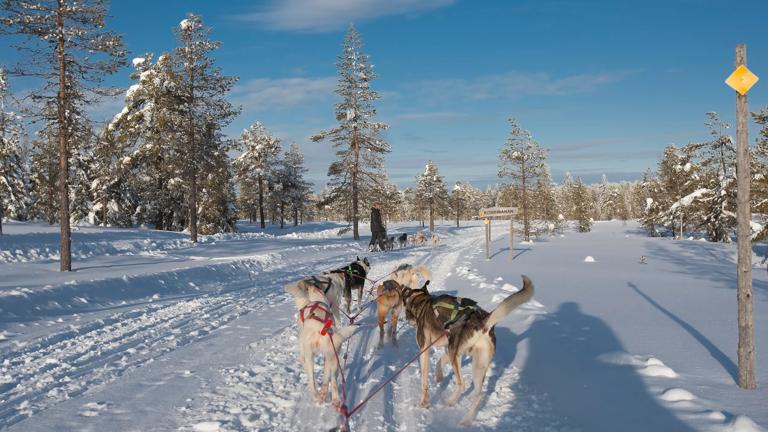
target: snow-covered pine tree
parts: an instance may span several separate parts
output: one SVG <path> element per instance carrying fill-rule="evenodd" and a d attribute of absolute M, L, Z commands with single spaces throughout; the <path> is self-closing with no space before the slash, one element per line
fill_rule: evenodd
<path fill-rule="evenodd" d="M 300 217 L 304 212 L 308 197 L 311 192 L 311 184 L 305 180 L 305 174 L 309 171 L 304 165 L 304 157 L 300 149 L 296 143 L 292 143 L 284 153 L 282 160 L 286 179 L 284 187 L 284 191 L 287 196 L 287 200 L 290 207 L 294 227 L 299 224 Z"/>
<path fill-rule="evenodd" d="M 716 113 L 710 111 L 707 115 L 708 121 L 705 123 L 713 139 L 704 142 L 689 145 L 692 151 L 700 152 L 701 159 L 700 163 L 701 169 L 702 187 L 710 190 L 708 199 L 703 199 L 704 225 L 710 240 L 718 242 L 731 242 L 730 235 L 735 228 L 736 222 L 735 212 L 736 184 L 735 180 L 736 158 L 734 140 L 725 131 L 730 128 L 729 124 L 720 119 Z"/>
<path fill-rule="evenodd" d="M 592 216 L 594 213 L 594 203 L 592 195 L 589 189 L 578 176 L 572 186 L 571 193 L 571 201 L 574 206 L 573 212 L 575 220 L 577 224 L 577 230 L 580 232 L 587 232 L 591 231 L 593 221 Z"/>
<path fill-rule="evenodd" d="M 682 238 L 686 220 L 689 224 L 695 225 L 701 223 L 701 216 L 697 215 L 692 203 L 701 197 L 705 190 L 697 189 L 697 185 L 699 181 L 698 168 L 694 161 L 693 148 L 689 145 L 679 149 L 674 145 L 669 145 L 665 149 L 658 166 L 658 180 L 661 192 L 656 199 L 658 213 L 656 217 L 657 223 L 663 224 L 669 232 L 674 233 L 680 238 Z"/>
<path fill-rule="evenodd" d="M 516 118 L 509 118 L 511 130 L 506 143 L 502 148 L 499 157 L 499 177 L 508 177 L 518 192 L 518 201 L 522 208 L 524 235 L 526 241 L 530 241 L 530 218 L 529 209 L 530 205 L 529 188 L 547 171 L 545 162 L 547 152 L 532 137 L 530 132 L 521 128 Z"/>
<path fill-rule="evenodd" d="M 656 237 L 660 235 L 656 225 L 660 223 L 660 212 L 663 207 L 662 200 L 665 200 L 664 192 L 660 186 L 660 182 L 655 177 L 651 170 L 647 169 L 644 173 L 639 187 L 637 190 L 638 198 L 642 204 L 642 215 L 639 219 L 649 236 Z"/>
<path fill-rule="evenodd" d="M 91 190 L 93 181 L 92 168 L 94 164 L 93 151 L 93 141 L 94 137 L 90 123 L 83 118 L 79 128 L 71 131 L 70 136 L 78 145 L 70 150 L 69 172 L 70 208 L 70 222 L 75 223 L 84 222 L 95 223 L 94 219 L 90 217 L 94 203 L 93 196 Z"/>
<path fill-rule="evenodd" d="M 16 47 L 24 54 L 24 62 L 13 69 L 14 74 L 37 77 L 43 81 L 43 88 L 30 94 L 32 101 L 43 108 L 35 116 L 44 119 L 57 128 L 59 165 L 58 188 L 61 233 L 60 264 L 61 271 L 71 271 L 70 211 L 69 206 L 69 152 L 78 145 L 72 138 L 77 127 L 77 118 L 86 105 L 94 101 L 97 96 L 112 93 L 100 87 L 104 76 L 116 72 L 123 64 L 125 55 L 121 36 L 104 29 L 107 10 L 105 2 L 98 0 L 45 0 L 30 2 L 2 0 L 1 33 L 24 36 Z"/>
<path fill-rule="evenodd" d="M 0 235 L 3 234 L 2 222 L 4 217 L 16 219 L 26 219 L 28 203 L 27 192 L 27 178 L 26 167 L 21 150 L 21 141 L 23 133 L 23 122 L 20 116 L 12 112 L 6 110 L 8 103 L 8 86 L 6 72 L 0 67 Z"/>
<path fill-rule="evenodd" d="M 280 153 L 280 140 L 268 132 L 260 122 L 256 122 L 242 132 L 240 140 L 244 151 L 234 162 L 237 177 L 240 187 L 240 200 L 243 211 L 247 212 L 251 221 L 255 220 L 255 214 L 258 210 L 261 228 L 265 228 L 265 217 L 264 213 L 265 203 L 264 197 L 266 190 L 266 180 L 270 175 L 270 171 L 276 167 L 275 163 Z"/>
<path fill-rule="evenodd" d="M 332 200 L 339 200 L 350 203 L 350 214 L 354 239 L 359 241 L 359 211 L 360 197 L 370 194 L 382 177 L 383 165 L 383 155 L 391 150 L 379 132 L 388 127 L 385 123 L 373 121 L 376 111 L 373 102 L 381 97 L 369 86 L 376 77 L 368 55 L 362 52 L 363 45 L 361 35 L 351 26 L 345 36 L 343 50 L 337 61 L 339 80 L 335 93 L 342 99 L 335 107 L 336 119 L 340 124 L 329 130 L 323 131 L 312 137 L 313 141 L 330 140 L 336 150 L 337 160 L 330 165 L 328 172 Z"/>
<path fill-rule="evenodd" d="M 422 202 L 428 212 L 429 220 L 429 230 L 434 232 L 434 223 L 435 215 L 443 210 L 447 206 L 449 197 L 446 188 L 443 177 L 439 173 L 437 166 L 431 160 L 426 164 L 424 172 L 417 176 L 416 196 L 416 200 Z"/>
<path fill-rule="evenodd" d="M 136 194 L 129 184 L 131 179 L 128 174 L 131 158 L 127 156 L 126 140 L 119 140 L 105 128 L 96 139 L 93 155 L 91 193 L 94 201 L 92 218 L 95 224 L 126 227 L 132 226 L 133 222 L 132 216 L 136 206 Z"/>
<path fill-rule="evenodd" d="M 175 153 L 184 133 L 183 119 L 176 110 L 183 98 L 180 92 L 180 76 L 173 70 L 174 62 L 169 54 L 161 54 L 153 64 L 151 54 L 147 52 L 146 56 L 134 58 L 132 63 L 136 70 L 130 77 L 137 81 L 126 92 L 124 109 L 113 118 L 104 135 L 110 135 L 104 140 L 115 142 L 115 155 L 121 155 L 121 148 L 125 148 L 127 155 L 116 159 L 115 173 L 124 172 L 126 177 L 126 189 L 135 193 L 137 205 L 132 216 L 136 223 L 153 225 L 157 230 L 182 230 L 187 226 L 188 208 L 184 204 L 185 186 L 182 176 L 181 162 Z"/>
<path fill-rule="evenodd" d="M 752 116 L 755 122 L 761 126 L 753 152 L 753 157 L 751 165 L 752 171 L 752 184 L 751 194 L 753 211 L 761 215 L 765 218 L 768 217 L 768 106 L 757 112 L 753 112 Z M 768 223 L 759 232 L 755 234 L 753 240 L 758 241 L 768 238 Z"/>
<path fill-rule="evenodd" d="M 40 218 L 44 219 L 51 225 L 58 221 L 59 200 L 57 200 L 58 164 L 57 138 L 54 131 L 44 128 L 35 132 L 35 136 L 31 144 L 30 189 L 30 219 Z"/>
<path fill-rule="evenodd" d="M 561 212 L 557 202 L 556 196 L 552 186 L 548 168 L 543 175 L 538 179 L 532 192 L 533 202 L 532 210 L 534 217 L 553 225 L 557 228 L 558 220 L 558 216 Z"/>
<path fill-rule="evenodd" d="M 236 198 L 230 161 L 227 152 L 230 148 L 231 143 L 226 140 L 212 120 L 207 125 L 204 133 L 201 137 L 200 145 L 205 150 L 200 153 L 206 158 L 200 164 L 202 171 L 199 177 L 199 201 L 197 206 L 199 218 L 199 233 L 206 235 L 214 234 L 220 232 L 235 232 L 237 219 Z"/>
<path fill-rule="evenodd" d="M 177 75 L 183 78 L 178 82 L 182 103 L 177 107 L 179 116 L 184 124 L 183 132 L 174 153 L 180 162 L 182 175 L 187 187 L 190 238 L 193 242 L 197 242 L 198 230 L 198 210 L 199 178 L 210 164 L 214 163 L 217 153 L 226 153 L 223 140 L 205 140 L 205 134 L 216 135 L 219 130 L 228 124 L 239 111 L 225 98 L 238 78 L 223 75 L 220 68 L 216 66 L 211 53 L 220 47 L 220 43 L 209 39 L 210 29 L 205 27 L 200 16 L 189 13 L 186 18 L 180 22 L 176 32 L 179 45 L 176 49 L 173 57 Z"/>
<path fill-rule="evenodd" d="M 467 214 L 470 198 L 469 190 L 465 184 L 459 181 L 456 181 L 450 195 L 450 206 L 456 218 L 456 227 L 459 228 L 461 218 Z"/>

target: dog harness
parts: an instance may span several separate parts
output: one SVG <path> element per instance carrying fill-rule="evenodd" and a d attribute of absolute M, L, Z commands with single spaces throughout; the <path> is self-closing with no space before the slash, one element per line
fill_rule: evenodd
<path fill-rule="evenodd" d="M 447 328 L 455 323 L 468 314 L 477 309 L 477 303 L 473 300 L 465 298 L 457 297 L 452 302 L 442 301 L 432 304 L 435 315 L 439 318 L 447 319 L 444 324 L 444 328 Z M 446 313 L 441 313 L 440 309 L 442 309 Z"/>
<path fill-rule="evenodd" d="M 330 278 L 326 278 L 322 279 L 316 276 L 312 276 L 310 279 L 311 280 L 313 285 L 317 287 L 322 289 L 325 294 L 327 294 L 332 284 L 332 282 Z M 324 289 L 323 285 L 325 285 Z"/>
<path fill-rule="evenodd" d="M 300 310 L 300 319 L 302 323 L 307 319 L 314 319 L 326 325 L 329 321 L 332 321 L 332 314 L 328 305 L 323 302 L 317 301 L 309 304 Z M 322 312 L 323 316 L 321 317 L 317 311 Z"/>

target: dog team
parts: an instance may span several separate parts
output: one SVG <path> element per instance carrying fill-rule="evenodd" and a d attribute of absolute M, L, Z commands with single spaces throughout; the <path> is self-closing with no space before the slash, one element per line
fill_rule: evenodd
<path fill-rule="evenodd" d="M 378 346 L 383 347 L 385 336 L 385 323 L 389 321 L 388 335 L 393 344 L 397 346 L 397 323 L 404 309 L 406 321 L 415 327 L 421 371 L 421 407 L 429 408 L 429 352 L 431 347 L 445 347 L 444 353 L 437 364 L 435 382 L 443 381 L 444 366 L 450 365 L 454 372 L 455 390 L 446 403 L 451 406 L 456 404 L 466 387 L 460 370 L 462 357 L 468 354 L 472 359 L 472 378 L 475 390 L 473 400 L 462 421 L 463 425 L 471 424 L 480 406 L 482 386 L 496 349 L 494 326 L 519 306 L 533 298 L 534 286 L 530 279 L 523 275 L 523 288 L 508 296 L 489 313 L 471 299 L 444 294 L 434 295 L 427 289 L 432 276 L 428 267 L 403 264 L 392 270 L 383 282 L 375 284 L 379 338 Z M 352 291 L 357 291 L 358 308 L 362 307 L 362 297 L 364 284 L 370 271 L 370 261 L 359 258 L 342 268 L 308 277 L 285 287 L 286 292 L 293 296 L 298 310 L 299 343 L 299 359 L 307 373 L 309 390 L 318 402 L 326 401 L 330 388 L 332 403 L 338 407 L 340 403 L 337 379 L 338 365 L 335 355 L 345 340 L 351 337 L 361 326 L 355 325 L 341 325 L 340 306 L 344 299 L 347 313 L 351 312 Z M 318 354 L 324 357 L 323 381 L 318 392 L 314 377 L 314 357 Z"/>

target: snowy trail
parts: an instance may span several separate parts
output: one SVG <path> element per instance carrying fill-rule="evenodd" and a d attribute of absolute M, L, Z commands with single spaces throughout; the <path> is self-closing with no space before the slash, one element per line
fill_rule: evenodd
<path fill-rule="evenodd" d="M 243 315 L 270 306 L 262 300 L 267 295 L 281 292 L 284 284 L 294 279 L 296 274 L 313 273 L 348 261 L 349 245 L 341 244 L 334 247 L 290 247 L 262 261 L 258 258 L 245 259 L 230 266 L 235 270 L 228 280 L 208 280 L 194 287 L 205 293 L 135 306 L 120 307 L 125 311 L 114 313 L 97 313 L 93 318 L 83 314 L 78 315 L 76 323 L 42 337 L 29 339 L 22 337 L 2 346 L 2 362 L 0 366 L 0 415 L 4 426 L 11 426 L 38 412 L 110 382 L 131 371 L 158 360 L 168 353 L 205 338 Z M 302 249 L 313 250 L 318 259 L 304 264 L 297 258 L 305 256 Z M 37 301 L 34 296 L 25 296 L 25 300 L 33 306 Z M 44 301 L 43 293 L 37 293 L 40 302 Z M 72 284 L 70 289 L 78 289 L 78 284 Z M 234 260 L 224 256 L 217 260 Z"/>
<path fill-rule="evenodd" d="M 484 387 L 484 397 L 474 423 L 467 428 L 457 426 L 471 401 L 471 364 L 466 358 L 461 369 L 468 387 L 455 407 L 444 402 L 454 388 L 453 372 L 447 369 L 444 383 L 430 383 L 430 409 L 420 409 L 420 369 L 416 361 L 349 419 L 353 431 L 439 430 L 444 431 L 503 430 L 569 432 L 595 430 L 702 430 L 716 432 L 756 432 L 765 423 L 765 386 L 750 394 L 737 391 L 731 381 L 727 356 L 733 317 L 717 312 L 734 299 L 729 293 L 731 246 L 649 239 L 617 224 L 598 224 L 594 233 L 542 238 L 539 242 L 515 245 L 516 260 L 509 262 L 505 229 L 494 230 L 493 258 L 485 260 L 482 227 L 438 227 L 441 245 L 413 247 L 382 254 L 364 254 L 360 243 L 335 236 L 336 229 L 306 227 L 304 232 L 268 236 L 247 232 L 206 241 L 192 249 L 172 250 L 145 266 L 146 256 L 110 257 L 129 265 L 127 278 L 119 270 L 74 272 L 67 280 L 19 293 L 14 285 L 35 287 L 37 273 L 4 282 L 9 290 L 0 289 L 0 309 L 16 311 L 15 318 L 4 314 L 0 323 L 0 429 L 18 432 L 61 430 L 179 431 L 326 430 L 338 426 L 338 414 L 330 404 L 318 404 L 306 395 L 306 378 L 297 358 L 296 309 L 283 290 L 285 283 L 349 263 L 357 254 L 371 258 L 373 280 L 383 276 L 401 263 L 424 264 L 434 272 L 430 288 L 473 298 L 488 311 L 519 285 L 521 272 L 530 275 L 537 287 L 537 296 L 496 326 L 497 350 Z M 401 319 L 397 347 L 388 342 L 379 350 L 374 304 L 358 320 L 365 325 L 344 345 L 349 409 L 417 352 L 414 330 Z M 764 323 L 768 285 L 764 274 L 755 274 L 757 323 Z M 4 264 L 17 274 L 27 267 L 48 264 L 36 261 Z M 706 275 L 686 270 L 708 266 L 718 269 Z M 430 354 L 432 379 L 440 352 Z M 648 256 L 647 264 L 637 264 L 639 255 Z"/>
<path fill-rule="evenodd" d="M 308 430 L 329 429 L 338 425 L 339 418 L 332 406 L 318 404 L 306 394 L 306 379 L 296 357 L 296 328 L 292 325 L 272 337 L 251 346 L 249 361 L 239 367 L 225 370 L 225 385 L 213 391 L 187 411 L 188 416 L 182 424 L 182 430 L 216 425 L 221 430 Z M 435 416 L 450 412 L 456 419 L 452 426 L 456 425 L 469 401 L 466 397 L 457 407 L 448 408 L 440 401 L 447 393 L 448 380 L 437 389 L 432 390 L 433 409 L 425 411 L 418 407 L 420 393 L 418 361 L 408 367 L 393 383 L 385 387 L 349 419 L 352 430 L 420 430 L 433 421 Z M 381 350 L 377 349 L 378 329 L 375 325 L 362 327 L 348 343 L 344 350 L 348 352 L 348 361 L 344 369 L 347 381 L 348 405 L 350 409 L 366 397 L 379 384 L 418 352 L 413 331 L 401 318 L 397 348 L 388 343 Z M 474 228 L 459 235 L 441 234 L 444 243 L 435 248 L 431 247 L 412 248 L 373 256 L 372 277 L 383 276 L 401 263 L 422 264 L 433 269 L 432 289 L 441 291 L 460 259 L 481 242 L 483 236 L 482 229 Z M 502 407 L 514 397 L 511 392 L 495 394 L 494 403 Z M 370 312 L 364 313 L 363 324 L 373 324 L 375 305 L 371 305 Z M 439 354 L 433 353 L 431 360 L 435 363 Z"/>

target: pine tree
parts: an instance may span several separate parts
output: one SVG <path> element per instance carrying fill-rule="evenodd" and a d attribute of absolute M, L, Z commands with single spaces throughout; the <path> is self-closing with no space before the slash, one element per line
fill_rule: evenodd
<path fill-rule="evenodd" d="M 45 83 L 42 89 L 32 93 L 32 100 L 43 106 L 42 111 L 35 114 L 40 117 L 56 128 L 59 161 L 58 190 L 61 233 L 60 266 L 61 271 L 70 271 L 71 267 L 69 164 L 69 152 L 78 145 L 73 140 L 74 132 L 79 129 L 77 123 L 85 106 L 93 100 L 94 95 L 109 93 L 100 89 L 99 85 L 106 74 L 115 73 L 123 64 L 125 55 L 120 36 L 105 30 L 106 5 L 100 0 L 52 0 L 36 2 L 22 2 L 14 0 L 3 0 L 0 21 L 3 33 L 26 36 L 17 48 L 27 54 L 25 64 L 15 68 L 13 72 L 20 75 L 38 77 Z"/>
<path fill-rule="evenodd" d="M 518 201 L 522 206 L 522 210 L 525 240 L 530 241 L 529 189 L 530 185 L 534 184 L 538 178 L 544 175 L 546 171 L 546 151 L 532 137 L 529 131 L 522 129 L 515 118 L 510 118 L 511 131 L 508 139 L 499 156 L 499 177 L 509 177 L 518 192 Z"/>
<path fill-rule="evenodd" d="M 264 202 L 265 188 L 265 182 L 275 164 L 280 152 L 280 140 L 269 133 L 260 122 L 256 122 L 241 134 L 241 144 L 245 150 L 236 160 L 234 164 L 241 190 L 241 203 L 246 207 L 242 209 L 249 213 L 251 220 L 256 218 L 252 216 L 258 208 L 261 228 L 265 228 Z"/>
<path fill-rule="evenodd" d="M 456 182 L 451 192 L 450 199 L 450 204 L 456 219 L 456 227 L 460 227 L 460 220 L 463 215 L 467 214 L 470 197 L 469 191 L 465 184 L 461 182 Z"/>
<path fill-rule="evenodd" d="M 418 201 L 423 202 L 428 211 L 429 219 L 429 230 L 434 232 L 434 224 L 435 214 L 447 206 L 448 200 L 448 195 L 443 177 L 439 174 L 438 169 L 434 163 L 430 160 L 425 167 L 425 171 L 417 177 L 416 198 Z"/>
<path fill-rule="evenodd" d="M 303 212 L 311 190 L 311 184 L 305 180 L 304 176 L 308 170 L 304 167 L 304 157 L 296 143 L 292 143 L 285 152 L 282 159 L 283 163 L 283 170 L 286 178 L 284 188 L 288 204 L 290 207 L 294 226 L 299 225 L 299 217 Z"/>
<path fill-rule="evenodd" d="M 211 149 L 201 153 L 207 157 L 201 165 L 204 170 L 199 179 L 200 193 L 198 208 L 199 218 L 199 230 L 201 234 L 214 234 L 220 232 L 235 232 L 237 217 L 237 210 L 234 204 L 236 199 L 230 162 L 227 152 L 229 145 L 214 123 L 210 122 L 206 127 L 205 132 L 201 137 L 201 146 L 205 149 Z"/>
<path fill-rule="evenodd" d="M 386 124 L 372 121 L 376 114 L 373 102 L 381 97 L 369 85 L 376 77 L 368 55 L 363 53 L 361 35 L 351 26 L 345 37 L 343 50 L 337 62 L 339 77 L 336 93 L 342 98 L 335 108 L 336 116 L 339 125 L 332 129 L 320 133 L 312 137 L 313 141 L 329 140 L 334 144 L 337 158 L 328 169 L 331 191 L 330 199 L 349 203 L 354 240 L 359 240 L 359 212 L 360 196 L 366 196 L 375 188 L 382 177 L 383 163 L 383 155 L 391 149 L 379 133 L 387 128 Z"/>
<path fill-rule="evenodd" d="M 16 219 L 25 219 L 27 212 L 27 179 L 26 168 L 21 152 L 21 140 L 23 133 L 23 123 L 21 117 L 12 112 L 6 111 L 8 90 L 7 79 L 4 69 L 0 68 L 0 235 L 3 235 L 2 222 L 5 216 Z"/>
<path fill-rule="evenodd" d="M 592 217 L 594 210 L 594 204 L 592 196 L 587 186 L 582 181 L 580 177 L 577 177 L 575 182 L 573 183 L 571 191 L 571 200 L 574 205 L 574 218 L 577 224 L 577 230 L 580 232 L 590 232 L 593 222 Z"/>
<path fill-rule="evenodd" d="M 132 63 L 137 70 L 130 76 L 137 81 L 125 94 L 125 107 L 114 118 L 105 131 L 105 144 L 114 143 L 114 148 L 105 152 L 112 153 L 116 163 L 115 173 L 123 172 L 126 181 L 125 190 L 136 195 L 136 200 L 139 204 L 133 213 L 137 224 L 152 224 L 157 230 L 182 230 L 187 224 L 188 212 L 184 203 L 185 186 L 183 181 L 182 162 L 175 152 L 184 137 L 183 119 L 178 109 L 183 99 L 180 82 L 182 77 L 173 69 L 174 63 L 170 54 L 163 54 L 152 64 L 152 54 L 148 53 L 143 57 L 134 58 Z M 112 183 L 121 180 L 105 178 L 103 184 Z"/>
<path fill-rule="evenodd" d="M 755 147 L 753 151 L 752 168 L 753 173 L 752 178 L 752 187 L 751 194 L 753 211 L 764 216 L 768 216 L 768 106 L 757 112 L 752 113 L 752 117 L 757 124 L 761 126 Z M 768 225 L 766 225 L 753 237 L 754 241 L 759 241 L 768 237 Z"/>
<path fill-rule="evenodd" d="M 128 171 L 130 167 L 131 159 L 127 154 L 125 141 L 118 140 L 106 129 L 97 137 L 93 155 L 91 193 L 94 201 L 93 210 L 94 223 L 103 225 L 127 227 L 132 226 L 133 222 L 132 216 L 136 205 L 136 192 L 129 186 L 130 178 Z"/>
<path fill-rule="evenodd" d="M 724 132 L 730 128 L 729 124 L 721 120 L 717 114 L 713 112 L 706 113 L 709 120 L 705 123 L 713 139 L 705 142 L 690 145 L 691 151 L 697 151 L 701 153 L 701 166 L 703 186 L 710 190 L 710 196 L 706 201 L 704 208 L 704 225 L 710 240 L 718 242 L 730 242 L 730 234 L 735 228 L 736 223 L 735 212 L 736 185 L 735 180 L 736 159 L 733 138 Z"/>
<path fill-rule="evenodd" d="M 210 29 L 204 27 L 202 17 L 189 13 L 186 19 L 181 21 L 176 31 L 179 44 L 173 57 L 178 75 L 182 77 L 179 81 L 179 92 L 182 98 L 182 102 L 178 109 L 185 131 L 182 135 L 175 152 L 181 163 L 181 173 L 186 184 L 188 203 L 190 237 L 193 242 L 197 242 L 198 230 L 198 211 L 199 175 L 205 172 L 207 166 L 214 165 L 217 153 L 225 153 L 224 141 L 217 139 L 206 139 L 206 135 L 216 135 L 221 128 L 227 125 L 238 112 L 226 98 L 226 94 L 231 90 L 237 78 L 222 75 L 220 68 L 215 66 L 210 53 L 220 47 L 221 43 L 209 40 Z"/>
<path fill-rule="evenodd" d="M 57 216 L 60 201 L 56 199 L 59 170 L 58 163 L 57 138 L 54 131 L 47 127 L 36 132 L 32 144 L 30 175 L 30 218 L 42 218 L 52 225 L 58 221 Z"/>

